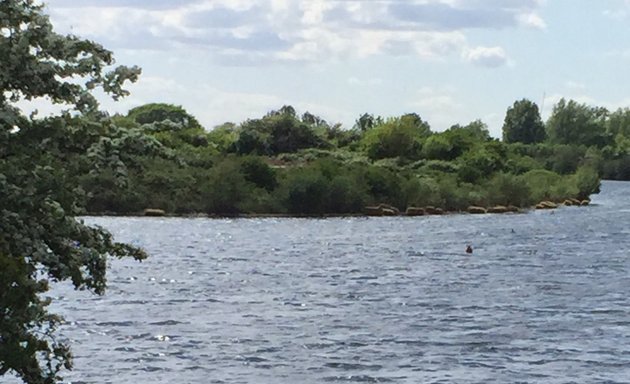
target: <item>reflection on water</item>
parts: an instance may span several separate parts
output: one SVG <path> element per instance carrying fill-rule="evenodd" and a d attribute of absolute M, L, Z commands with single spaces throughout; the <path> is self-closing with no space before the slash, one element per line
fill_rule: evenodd
<path fill-rule="evenodd" d="M 382 382 L 405 383 L 627 382 L 630 372 L 630 277 L 627 253 L 630 246 L 630 219 L 629 184 L 608 182 L 590 207 L 570 207 L 527 214 L 401 218 L 278 219 L 221 220 L 152 218 L 90 218 L 86 221 L 109 228 L 121 240 L 145 247 L 152 257 L 144 263 L 111 260 L 108 291 L 102 298 L 58 286 L 53 310 L 63 313 L 68 322 L 61 330 L 74 347 L 76 370 L 66 375 L 71 382 L 206 383 L 275 383 Z M 464 253 L 466 243 L 475 246 L 473 255 Z"/>

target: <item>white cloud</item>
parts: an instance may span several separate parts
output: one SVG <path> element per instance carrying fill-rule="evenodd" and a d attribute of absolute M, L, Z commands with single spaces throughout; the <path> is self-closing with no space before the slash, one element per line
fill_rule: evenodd
<path fill-rule="evenodd" d="M 503 120 L 504 116 L 501 112 L 488 112 L 487 107 L 480 103 L 471 102 L 471 100 L 462 100 L 462 90 L 452 87 L 446 86 L 444 87 L 424 87 L 417 90 L 414 98 L 408 105 L 416 111 L 424 120 L 429 122 L 433 131 L 440 132 L 445 130 L 456 124 L 464 125 L 479 119 L 487 125 L 490 135 L 497 138 L 501 137 Z"/>
<path fill-rule="evenodd" d="M 172 79 L 157 77 L 143 77 L 141 81 L 129 87 L 132 95 L 118 103 L 104 102 L 104 106 L 109 110 L 123 113 L 133 107 L 153 102 L 161 102 L 181 105 L 185 100 L 184 108 L 198 119 L 208 129 L 224 122 L 219 116 L 225 116 L 225 111 L 230 111 L 230 119 L 237 123 L 251 117 L 262 116 L 272 109 L 280 107 L 288 102 L 277 96 L 264 93 L 230 91 L 203 84 L 190 84 Z"/>
<path fill-rule="evenodd" d="M 353 121 L 353 113 L 339 106 L 305 100 L 298 96 L 289 100 L 269 93 L 233 91 L 202 84 L 193 85 L 172 79 L 155 76 L 151 77 L 143 77 L 141 81 L 128 87 L 132 95 L 115 103 L 105 96 L 100 98 L 102 106 L 111 113 L 120 113 L 124 114 L 131 108 L 153 102 L 166 103 L 180 105 L 199 120 L 207 130 L 225 122 L 226 111 L 229 111 L 229 121 L 239 123 L 247 119 L 261 117 L 271 110 L 277 109 L 285 105 L 291 105 L 301 113 L 309 111 L 318 115 L 332 123 Z M 46 108 L 42 102 L 36 105 L 43 112 L 56 113 L 57 110 Z"/>
<path fill-rule="evenodd" d="M 410 107 L 414 108 L 423 119 L 431 124 L 432 131 L 442 131 L 457 123 L 462 123 L 465 119 L 465 108 L 464 104 L 458 101 L 455 95 L 455 90 L 450 88 L 442 88 L 424 87 L 416 91 L 415 97 L 409 104 Z"/>
<path fill-rule="evenodd" d="M 475 65 L 486 67 L 497 67 L 505 65 L 508 63 L 508 57 L 503 48 L 497 46 L 493 47 L 486 47 L 481 46 L 465 50 L 463 54 L 464 59 Z"/>
<path fill-rule="evenodd" d="M 568 92 L 565 94 L 555 93 L 545 97 L 545 101 L 544 110 L 540 112 L 543 119 L 547 119 L 552 114 L 554 106 L 562 99 L 569 100 L 573 100 L 581 104 L 585 104 L 589 106 L 598 107 L 603 107 L 612 112 L 618 109 L 630 107 L 630 98 L 626 97 L 615 99 L 609 99 L 592 96 L 592 95 L 586 92 L 586 88 L 581 90 L 575 90 L 575 92 Z"/>
<path fill-rule="evenodd" d="M 303 24 L 308 25 L 318 25 L 322 23 L 326 12 L 332 10 L 336 6 L 332 2 L 324 0 L 309 0 L 311 1 L 301 3 L 302 16 L 301 20 Z"/>
<path fill-rule="evenodd" d="M 539 14 L 533 12 L 531 13 L 524 13 L 517 16 L 517 19 L 521 25 L 528 27 L 532 27 L 532 28 L 544 30 L 547 26 L 545 22 Z"/>
<path fill-rule="evenodd" d="M 418 28 L 437 30 L 493 29 L 515 27 L 525 21 L 525 25 L 539 27 L 544 25 L 544 21 L 534 11 L 541 6 L 537 0 L 451 0 L 447 1 L 429 0 L 417 2 L 398 2 L 392 1 L 388 2 L 391 15 L 396 19 L 413 25 Z"/>
<path fill-rule="evenodd" d="M 376 55 L 409 55 L 427 59 L 444 58 L 466 50 L 466 29 L 487 29 L 529 27 L 544 28 L 545 24 L 536 11 L 540 4 L 533 0 L 513 1 L 481 0 L 461 1 L 426 0 L 421 2 L 403 2 L 392 0 L 373 1 L 287 0 L 207 0 L 155 1 L 91 0 L 80 2 L 65 0 L 49 0 L 53 22 L 62 30 L 94 39 L 115 50 L 141 48 L 173 52 L 189 49 L 207 49 L 218 63 L 281 61 L 299 62 L 332 60 L 347 58 L 363 58 Z M 500 51 L 487 51 L 477 48 L 466 53 L 472 63 L 489 66 L 503 65 Z"/>

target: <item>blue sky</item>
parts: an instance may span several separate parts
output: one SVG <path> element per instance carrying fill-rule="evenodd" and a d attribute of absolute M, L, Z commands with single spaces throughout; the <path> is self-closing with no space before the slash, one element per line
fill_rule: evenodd
<path fill-rule="evenodd" d="M 209 129 L 226 121 L 237 122 L 262 115 L 287 103 L 301 112 L 309 111 L 331 122 L 339 122 L 349 128 L 364 111 L 388 117 L 416 111 L 436 132 L 480 118 L 488 125 L 493 136 L 499 137 L 506 109 L 515 101 L 526 97 L 543 107 L 543 119 L 549 115 L 554 104 L 562 97 L 612 109 L 630 106 L 630 0 L 205 0 L 47 0 L 47 11 L 58 31 L 96 40 L 115 53 L 118 63 L 143 67 L 141 80 L 129 88 L 133 94 L 121 102 L 102 101 L 104 108 L 112 112 L 126 112 L 129 108 L 149 102 L 164 102 L 182 105 Z"/>

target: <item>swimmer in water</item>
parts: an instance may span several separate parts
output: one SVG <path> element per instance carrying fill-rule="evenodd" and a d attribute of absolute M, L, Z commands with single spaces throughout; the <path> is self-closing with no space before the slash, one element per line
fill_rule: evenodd
<path fill-rule="evenodd" d="M 466 250 L 465 249 L 466 253 L 470 254 L 473 253 L 473 250 L 471 245 L 467 245 Z"/>

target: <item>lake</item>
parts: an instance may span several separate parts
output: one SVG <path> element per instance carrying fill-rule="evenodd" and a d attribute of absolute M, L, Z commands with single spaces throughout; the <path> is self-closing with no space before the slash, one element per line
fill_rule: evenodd
<path fill-rule="evenodd" d="M 108 292 L 101 297 L 74 291 L 67 285 L 55 287 L 52 310 L 63 314 L 68 322 L 60 331 L 70 341 L 75 355 L 75 370 L 64 375 L 72 383 L 372 383 L 627 383 L 630 378 L 630 211 L 630 183 L 604 182 L 601 194 L 593 196 L 592 206 L 504 215 L 460 215 L 417 217 L 298 219 L 85 218 L 87 222 L 108 228 L 118 239 L 146 248 L 152 256 L 147 261 L 111 260 Z M 473 255 L 464 253 L 467 243 L 474 247 Z"/>

